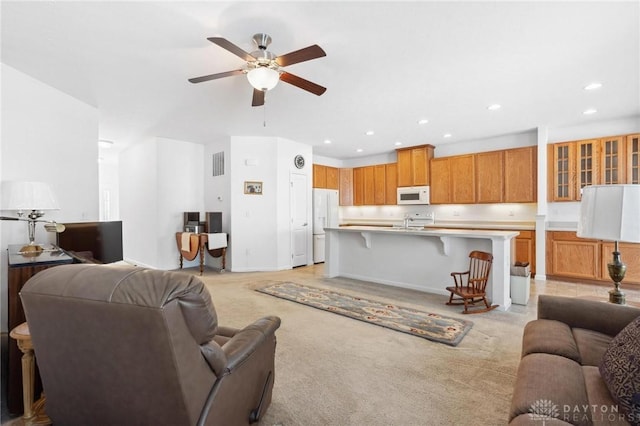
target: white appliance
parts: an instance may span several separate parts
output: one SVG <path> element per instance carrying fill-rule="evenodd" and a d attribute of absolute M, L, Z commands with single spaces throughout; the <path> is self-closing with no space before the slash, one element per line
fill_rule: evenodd
<path fill-rule="evenodd" d="M 410 205 L 429 204 L 429 186 L 416 186 L 412 187 L 397 187 L 397 205 Z"/>
<path fill-rule="evenodd" d="M 339 206 L 338 190 L 324 189 L 313 189 L 313 257 L 314 263 L 324 262 L 325 258 L 325 227 L 338 227 L 338 204 Z"/>

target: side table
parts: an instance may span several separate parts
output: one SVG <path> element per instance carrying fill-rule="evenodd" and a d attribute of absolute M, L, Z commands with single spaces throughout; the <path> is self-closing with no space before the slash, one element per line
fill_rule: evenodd
<path fill-rule="evenodd" d="M 48 249 L 35 256 L 23 255 L 18 252 L 23 245 L 8 245 L 8 327 L 11 331 L 26 320 L 19 293 L 26 282 L 34 275 L 43 270 L 60 265 L 73 263 L 73 259 L 63 251 Z M 3 370 L 3 375 L 6 371 L 8 381 L 6 398 L 8 409 L 11 414 L 20 414 L 24 412 L 22 393 L 22 376 L 20 372 L 20 364 L 21 352 L 14 341 L 9 341 L 7 370 Z M 35 377 L 35 392 L 38 393 L 41 388 L 39 376 L 36 368 Z"/>
<path fill-rule="evenodd" d="M 24 414 L 22 418 L 25 425 L 50 425 L 51 421 L 45 413 L 45 400 L 44 393 L 36 403 L 33 402 L 34 396 L 35 366 L 34 353 L 32 342 L 27 322 L 25 322 L 14 328 L 10 333 L 10 337 L 16 340 L 18 347 L 23 354 L 22 359 L 22 378 Z"/>

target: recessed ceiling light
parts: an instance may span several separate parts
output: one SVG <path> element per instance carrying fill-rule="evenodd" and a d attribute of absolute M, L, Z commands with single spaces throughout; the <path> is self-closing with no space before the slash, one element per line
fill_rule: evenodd
<path fill-rule="evenodd" d="M 423 125 L 428 123 L 430 121 L 426 119 L 421 119 L 417 121 L 418 124 Z"/>
<path fill-rule="evenodd" d="M 448 133 L 447 133 L 443 135 L 444 138 L 448 138 L 452 137 L 452 134 Z"/>
<path fill-rule="evenodd" d="M 331 144 L 332 142 L 331 140 L 327 139 L 325 139 L 324 142 L 326 144 Z"/>
<path fill-rule="evenodd" d="M 489 106 L 486 108 L 489 110 L 497 110 L 501 108 L 501 105 L 497 104 L 493 104 Z"/>
<path fill-rule="evenodd" d="M 403 144 L 401 143 L 403 142 L 397 141 L 393 144 L 396 146 L 399 146 Z"/>
<path fill-rule="evenodd" d="M 598 89 L 602 87 L 602 84 L 598 82 L 593 82 L 584 87 L 584 90 L 593 90 Z"/>
<path fill-rule="evenodd" d="M 584 111 L 583 112 L 584 115 L 589 115 L 597 113 L 597 110 L 593 108 L 589 109 L 588 109 Z"/>
<path fill-rule="evenodd" d="M 114 143 L 113 141 L 101 139 L 98 142 L 99 147 L 107 149 L 112 147 Z"/>
<path fill-rule="evenodd" d="M 368 130 L 370 131 L 367 131 L 366 130 L 365 135 L 370 136 L 374 135 L 376 133 L 372 130 Z"/>
<path fill-rule="evenodd" d="M 359 148 L 355 151 L 359 153 L 364 151 L 362 150 L 364 149 Z"/>

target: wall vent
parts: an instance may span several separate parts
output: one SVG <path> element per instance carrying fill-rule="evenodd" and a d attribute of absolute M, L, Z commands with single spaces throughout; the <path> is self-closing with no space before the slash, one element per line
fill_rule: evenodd
<path fill-rule="evenodd" d="M 213 156 L 213 176 L 219 176 L 224 175 L 224 152 L 220 152 L 218 153 L 214 153 Z"/>

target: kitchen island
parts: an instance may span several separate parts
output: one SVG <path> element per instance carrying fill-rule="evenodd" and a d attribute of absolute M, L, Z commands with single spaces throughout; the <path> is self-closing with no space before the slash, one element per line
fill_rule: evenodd
<path fill-rule="evenodd" d="M 488 299 L 494 304 L 498 304 L 500 310 L 506 310 L 511 306 L 510 289 L 510 268 L 514 247 L 512 243 L 513 238 L 518 235 L 517 231 L 472 230 L 380 227 L 375 226 L 349 226 L 325 228 L 326 239 L 325 250 L 325 277 L 334 277 L 339 276 L 445 295 L 449 295 L 445 288 L 453 284 L 450 272 L 467 271 L 469 262 L 468 255 L 473 249 L 492 253 L 494 257 L 490 280 L 487 287 Z"/>

